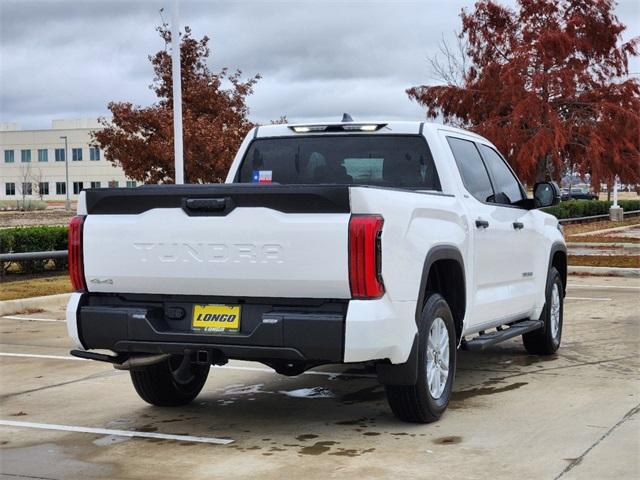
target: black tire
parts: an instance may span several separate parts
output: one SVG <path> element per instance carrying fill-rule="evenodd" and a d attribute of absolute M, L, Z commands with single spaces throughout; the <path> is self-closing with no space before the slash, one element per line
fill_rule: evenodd
<path fill-rule="evenodd" d="M 543 328 L 522 335 L 524 346 L 528 353 L 538 355 L 550 355 L 556 352 L 560 346 L 562 333 L 563 319 L 563 307 L 564 291 L 561 276 L 555 267 L 551 267 L 547 280 L 545 305 L 540 318 L 544 323 Z M 552 311 L 553 305 L 554 288 L 557 288 L 558 302 L 558 309 L 559 318 L 557 322 L 557 329 L 553 327 Z"/>
<path fill-rule="evenodd" d="M 208 365 L 191 364 L 187 373 L 182 379 L 177 379 L 175 372 L 183 360 L 183 355 L 173 355 L 168 359 L 159 363 L 131 370 L 130 374 L 132 382 L 138 395 L 146 402 L 156 406 L 179 406 L 188 404 L 200 393 L 207 379 L 210 369 Z"/>
<path fill-rule="evenodd" d="M 420 423 L 430 423 L 438 420 L 446 409 L 450 400 L 455 375 L 456 361 L 456 334 L 453 318 L 448 305 L 442 296 L 436 293 L 427 293 L 427 299 L 423 308 L 418 328 L 418 377 L 415 385 L 390 385 L 386 386 L 387 399 L 391 409 L 397 418 L 405 422 Z M 438 318 L 442 319 L 448 335 L 448 354 L 449 360 L 447 377 L 443 391 L 437 398 L 430 391 L 427 376 L 427 364 L 433 361 L 428 359 L 427 349 L 431 327 L 434 322 Z"/>

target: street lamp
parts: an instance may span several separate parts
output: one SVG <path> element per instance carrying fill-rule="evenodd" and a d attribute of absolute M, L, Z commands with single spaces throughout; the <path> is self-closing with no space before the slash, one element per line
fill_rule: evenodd
<path fill-rule="evenodd" d="M 69 185 L 69 181 L 68 158 L 68 143 L 67 136 L 60 136 L 60 139 L 64 139 L 65 147 L 65 152 L 64 156 L 65 160 L 65 190 L 66 196 L 65 207 L 68 212 L 70 209 Z"/>

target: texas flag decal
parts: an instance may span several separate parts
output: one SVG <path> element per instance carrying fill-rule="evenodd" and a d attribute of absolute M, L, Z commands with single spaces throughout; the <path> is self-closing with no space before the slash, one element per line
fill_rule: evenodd
<path fill-rule="evenodd" d="M 272 171 L 268 170 L 269 171 L 255 170 L 252 173 L 252 182 L 255 183 L 271 183 L 272 181 Z"/>

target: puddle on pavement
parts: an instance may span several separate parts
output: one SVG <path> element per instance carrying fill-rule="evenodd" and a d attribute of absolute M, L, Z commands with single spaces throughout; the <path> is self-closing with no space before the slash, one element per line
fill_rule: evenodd
<path fill-rule="evenodd" d="M 481 387 L 459 391 L 453 391 L 451 399 L 452 405 L 449 406 L 455 409 L 461 407 L 454 405 L 457 403 L 461 403 L 472 398 L 485 395 L 493 395 L 493 394 L 505 392 L 517 389 L 528 384 L 528 382 L 518 382 L 501 387 Z"/>
<path fill-rule="evenodd" d="M 312 434 L 303 434 L 296 437 L 296 439 L 300 441 L 304 441 L 313 439 L 318 438 L 318 435 Z"/>
<path fill-rule="evenodd" d="M 332 441 L 319 441 L 312 445 L 303 447 L 297 452 L 304 455 L 319 455 L 328 452 L 331 448 L 331 446 L 338 444 L 338 442 Z"/>
<path fill-rule="evenodd" d="M 348 393 L 342 396 L 341 401 L 348 404 L 355 403 L 385 400 L 386 397 L 384 387 L 378 384 L 374 384 L 374 385 L 367 387 L 361 389 L 353 392 Z"/>
<path fill-rule="evenodd" d="M 433 440 L 433 444 L 444 445 L 457 444 L 462 442 L 462 437 L 458 436 L 443 436 L 445 437 L 440 437 Z"/>

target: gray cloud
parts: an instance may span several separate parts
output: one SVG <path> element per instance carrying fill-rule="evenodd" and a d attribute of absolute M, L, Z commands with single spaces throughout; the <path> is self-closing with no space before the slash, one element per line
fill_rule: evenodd
<path fill-rule="evenodd" d="M 196 37 L 211 36 L 212 68 L 241 68 L 246 76 L 260 73 L 263 77 L 249 101 L 253 121 L 266 122 L 285 114 L 292 120 L 335 119 L 345 110 L 361 118 L 423 118 L 422 110 L 405 96 L 404 88 L 431 81 L 426 57 L 434 53 L 442 36 L 450 38 L 459 27 L 459 13 L 462 7 L 472 8 L 474 0 L 428 1 L 191 1 L 183 0 L 181 21 L 191 26 Z M 148 87 L 152 80 L 152 69 L 146 57 L 164 46 L 154 29 L 161 21 L 159 9 L 165 7 L 164 19 L 169 20 L 170 0 L 126 1 L 92 0 L 88 1 L 0 0 L 0 116 L 2 121 L 18 121 L 26 128 L 48 128 L 51 118 L 72 117 L 92 117 L 107 114 L 106 105 L 111 100 L 124 100 L 139 104 L 149 104 L 156 99 Z M 640 34 L 636 0 L 624 0 L 617 7 L 618 16 L 629 28 L 626 38 Z M 640 72 L 640 62 L 634 58 L 631 69 Z"/>

